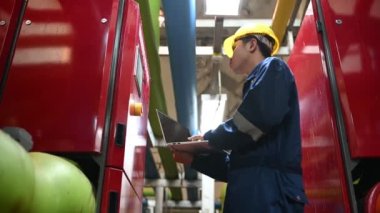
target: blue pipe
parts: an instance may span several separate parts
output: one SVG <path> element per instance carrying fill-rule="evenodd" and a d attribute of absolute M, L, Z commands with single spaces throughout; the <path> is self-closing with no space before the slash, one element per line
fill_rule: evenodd
<path fill-rule="evenodd" d="M 196 15 L 195 6 L 195 0 L 187 0 L 183 1 L 175 0 L 163 0 L 164 11 L 165 15 L 165 25 L 167 34 L 170 59 L 171 72 L 173 81 L 174 93 L 175 96 L 178 121 L 189 129 L 192 134 L 196 134 L 198 130 L 198 112 L 197 103 L 196 80 L 196 73 L 195 44 L 195 19 Z"/>

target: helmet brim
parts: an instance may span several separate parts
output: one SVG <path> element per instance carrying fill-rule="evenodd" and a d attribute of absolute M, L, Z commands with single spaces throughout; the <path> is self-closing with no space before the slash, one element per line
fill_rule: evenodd
<path fill-rule="evenodd" d="M 235 35 L 231 35 L 230 37 L 226 38 L 223 44 L 223 52 L 227 57 L 232 58 L 234 50 L 232 49 L 234 48 L 232 48 L 235 42 L 236 37 L 238 36 Z"/>

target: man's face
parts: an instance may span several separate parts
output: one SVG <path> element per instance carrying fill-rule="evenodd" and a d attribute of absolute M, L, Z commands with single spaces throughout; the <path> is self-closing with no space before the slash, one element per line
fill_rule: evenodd
<path fill-rule="evenodd" d="M 256 41 L 255 40 L 255 39 L 250 40 L 248 43 L 245 43 L 240 39 L 234 42 L 233 48 L 234 52 L 232 57 L 230 60 L 230 67 L 234 73 L 239 74 L 247 74 L 251 71 L 251 67 L 249 67 L 248 61 L 251 56 L 252 52 L 252 45 L 254 45 Z"/>

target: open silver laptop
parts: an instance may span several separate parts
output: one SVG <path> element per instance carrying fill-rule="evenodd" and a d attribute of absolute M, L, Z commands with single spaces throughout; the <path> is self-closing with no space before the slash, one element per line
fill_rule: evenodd
<path fill-rule="evenodd" d="M 156 110 L 159 122 L 163 137 L 166 143 L 165 146 L 169 147 L 175 150 L 193 153 L 201 153 L 214 152 L 217 150 L 212 149 L 209 145 L 207 140 L 193 141 L 189 141 L 187 138 L 191 136 L 189 130 L 178 122 L 171 118 L 169 116 L 158 110 Z"/>

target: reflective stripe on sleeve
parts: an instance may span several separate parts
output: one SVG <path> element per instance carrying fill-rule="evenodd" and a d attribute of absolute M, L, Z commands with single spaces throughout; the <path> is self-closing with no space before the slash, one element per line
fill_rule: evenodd
<path fill-rule="evenodd" d="M 238 129 L 238 130 L 251 136 L 253 140 L 258 141 L 258 139 L 265 133 L 258 128 L 245 118 L 242 114 L 237 111 L 233 117 L 233 121 L 236 126 Z"/>

